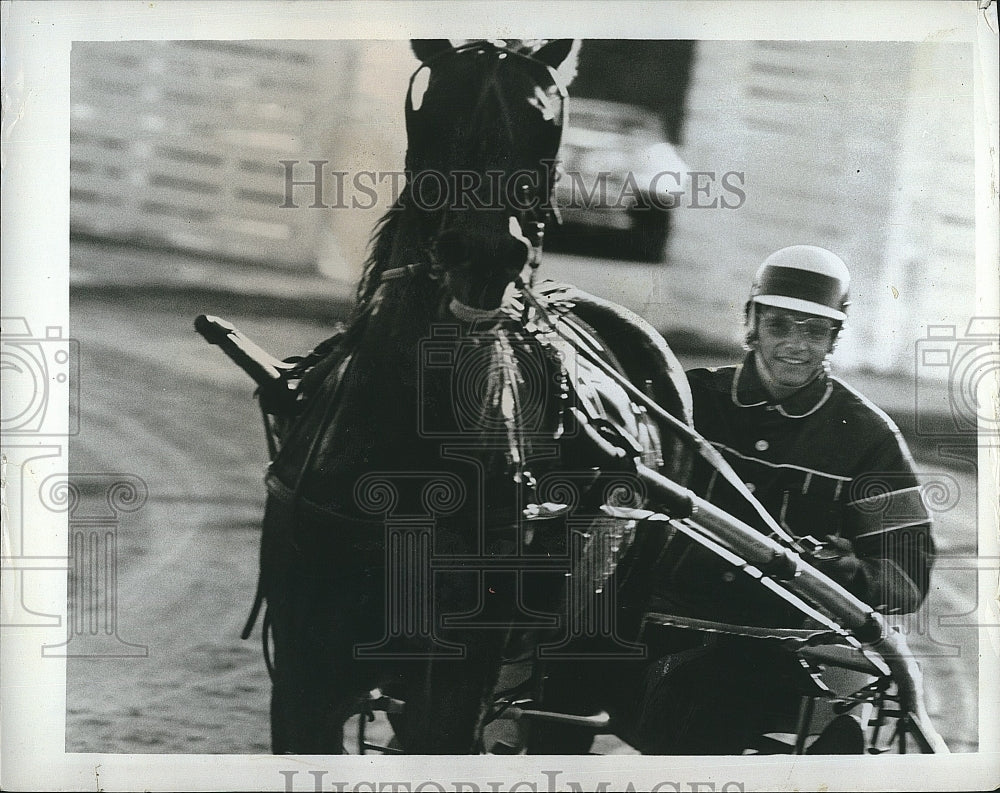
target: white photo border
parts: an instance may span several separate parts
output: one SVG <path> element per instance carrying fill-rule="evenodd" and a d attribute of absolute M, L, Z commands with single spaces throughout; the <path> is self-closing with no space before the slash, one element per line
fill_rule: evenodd
<path fill-rule="evenodd" d="M 74 41 L 144 39 L 391 39 L 473 35 L 500 38 L 526 28 L 536 37 L 626 38 L 951 41 L 971 43 L 975 52 L 977 213 L 977 316 L 998 316 L 997 163 L 997 6 L 983 9 L 973 0 L 957 2 L 825 2 L 540 2 L 162 2 L 15 2 L 4 2 L 3 235 L 3 316 L 24 315 L 39 326 L 69 326 L 69 103 L 70 51 Z M 517 782 L 533 782 L 540 791 L 574 782 L 589 790 L 608 779 L 616 790 L 629 783 L 641 790 L 669 781 L 661 790 L 713 789 L 822 789 L 988 789 L 1000 784 L 999 629 L 981 629 L 980 750 L 970 755 L 839 758 L 773 757 L 715 758 L 577 757 L 567 761 L 536 757 L 307 757 L 239 755 L 66 754 L 65 659 L 39 659 L 39 647 L 62 638 L 63 628 L 5 629 L 0 654 L 0 733 L 3 737 L 2 780 L 4 789 L 286 790 L 289 770 L 300 772 L 295 789 L 313 789 L 308 770 L 328 771 L 322 784 L 344 779 L 348 789 L 374 790 L 391 780 L 434 781 L 454 790 L 457 779 L 504 791 Z M 996 528 L 997 448 L 982 446 L 980 460 L 980 555 L 999 557 Z M 66 523 L 52 514 L 47 551 L 54 557 L 66 556 Z M 997 581 L 983 574 L 978 595 L 982 610 L 997 602 Z M 66 465 L 59 457 L 40 460 L 33 474 L 40 482 Z M 66 617 L 66 591 L 55 587 L 44 607 Z"/>

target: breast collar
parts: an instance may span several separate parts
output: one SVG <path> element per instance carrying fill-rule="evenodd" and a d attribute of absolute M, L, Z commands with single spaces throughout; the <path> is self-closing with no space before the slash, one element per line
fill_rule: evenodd
<path fill-rule="evenodd" d="M 824 370 L 814 380 L 785 399 L 777 402 L 769 393 L 761 380 L 754 362 L 754 353 L 751 352 L 736 368 L 732 383 L 730 396 L 734 405 L 740 408 L 751 408 L 765 406 L 775 410 L 782 416 L 793 419 L 801 419 L 813 414 L 823 406 L 831 396 L 834 384 Z"/>

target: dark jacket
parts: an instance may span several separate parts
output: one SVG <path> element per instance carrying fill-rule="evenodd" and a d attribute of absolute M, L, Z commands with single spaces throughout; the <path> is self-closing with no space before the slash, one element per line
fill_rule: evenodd
<path fill-rule="evenodd" d="M 895 424 L 871 402 L 835 377 L 822 376 L 780 403 L 771 398 L 759 379 L 752 354 L 739 366 L 691 370 L 688 374 L 693 396 L 695 426 L 722 454 L 761 503 L 791 534 L 826 541 L 830 535 L 846 556 L 818 566 L 859 597 L 884 613 L 913 612 L 926 595 L 933 550 L 930 518 L 924 506 L 910 453 Z M 674 536 L 670 564 L 655 606 L 657 610 L 715 620 L 790 627 L 801 623 L 801 616 L 743 573 L 681 536 Z M 697 464 L 692 489 L 748 523 L 760 527 L 761 523 L 744 498 L 706 463 Z"/>

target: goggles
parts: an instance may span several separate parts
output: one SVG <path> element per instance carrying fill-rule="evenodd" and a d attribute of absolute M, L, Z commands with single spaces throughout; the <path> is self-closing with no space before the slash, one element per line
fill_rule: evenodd
<path fill-rule="evenodd" d="M 803 319 L 795 319 L 791 316 L 780 314 L 768 314 L 761 318 L 762 327 L 771 335 L 777 338 L 787 338 L 795 334 L 802 335 L 810 342 L 817 343 L 828 342 L 837 328 L 838 324 L 831 320 L 819 317 L 811 317 Z"/>

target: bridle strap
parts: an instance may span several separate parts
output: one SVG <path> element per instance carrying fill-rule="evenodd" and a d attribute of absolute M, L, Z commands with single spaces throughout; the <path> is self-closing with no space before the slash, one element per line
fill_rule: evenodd
<path fill-rule="evenodd" d="M 401 267 L 395 268 L 384 271 L 380 276 L 380 282 L 385 282 L 415 275 L 428 269 L 428 265 L 423 263 L 412 263 Z"/>

